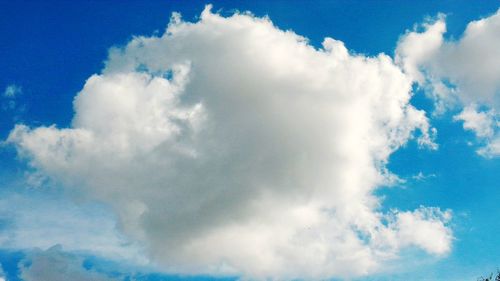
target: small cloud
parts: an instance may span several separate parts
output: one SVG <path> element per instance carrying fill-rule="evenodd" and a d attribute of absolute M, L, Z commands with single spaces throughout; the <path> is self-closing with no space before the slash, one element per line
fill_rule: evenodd
<path fill-rule="evenodd" d="M 497 124 L 494 110 L 485 111 L 478 111 L 475 105 L 466 106 L 460 114 L 454 116 L 453 119 L 456 121 L 463 121 L 463 128 L 466 130 L 473 131 L 477 137 L 482 138 L 490 138 L 494 135 Z"/>
<path fill-rule="evenodd" d="M 12 85 L 8 85 L 4 91 L 3 96 L 6 98 L 14 98 L 20 94 L 22 93 L 22 87 L 19 86 L 15 84 L 10 84 Z"/>
<path fill-rule="evenodd" d="M 411 179 L 415 180 L 416 181 L 424 181 L 431 178 L 435 178 L 436 176 L 436 174 L 425 174 L 420 171 L 418 174 L 412 176 Z"/>
<path fill-rule="evenodd" d="M 19 96 L 22 95 L 23 91 L 21 86 L 14 84 L 9 84 L 5 89 L 0 97 L 0 111 L 6 112 L 7 114 L 11 115 L 12 119 L 17 122 L 20 118 L 22 114 L 26 111 L 26 106 L 18 101 Z"/>

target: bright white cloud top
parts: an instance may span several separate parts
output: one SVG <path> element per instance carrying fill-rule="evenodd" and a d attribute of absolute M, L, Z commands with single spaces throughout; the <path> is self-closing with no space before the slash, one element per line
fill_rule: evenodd
<path fill-rule="evenodd" d="M 446 28 L 444 17 L 426 25 L 423 33 L 409 32 L 399 42 L 395 60 L 383 53 L 374 58 L 350 54 L 341 41 L 325 38 L 322 49 L 314 49 L 302 36 L 276 28 L 269 19 L 240 13 L 224 18 L 206 8 L 197 23 L 184 22 L 176 13 L 164 34 L 158 37 L 136 37 L 123 48 L 112 49 L 102 73 L 92 75 L 74 101 L 75 113 L 71 128 L 16 126 L 8 138 L 36 170 L 63 184 L 71 192 L 106 203 L 118 214 L 122 231 L 129 237 L 145 246 L 150 257 L 168 271 L 185 273 L 238 274 L 252 278 L 293 279 L 321 279 L 334 276 L 347 277 L 363 275 L 380 270 L 382 263 L 396 258 L 402 249 L 415 246 L 434 256 L 450 252 L 453 236 L 448 224 L 452 212 L 434 207 L 422 207 L 417 210 L 381 212 L 382 199 L 374 195 L 374 190 L 397 180 L 385 167 L 391 154 L 413 138 L 425 149 L 436 149 L 433 139 L 435 133 L 424 112 L 411 106 L 412 84 L 418 82 L 447 107 L 454 98 L 466 106 L 487 105 L 487 112 L 476 112 L 476 107 L 468 107 L 455 118 L 465 121 L 464 126 L 488 141 L 484 154 L 498 155 L 498 122 L 494 121 L 499 103 L 498 49 L 480 49 L 498 45 L 499 15 L 470 24 L 463 38 L 456 42 L 447 42 L 442 38 Z M 487 74 L 468 67 L 470 62 L 487 64 Z M 484 51 L 494 55 L 485 62 L 480 55 Z"/>

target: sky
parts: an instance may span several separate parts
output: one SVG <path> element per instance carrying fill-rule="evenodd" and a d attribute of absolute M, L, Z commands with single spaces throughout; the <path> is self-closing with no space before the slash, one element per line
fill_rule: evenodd
<path fill-rule="evenodd" d="M 0 281 L 112 280 L 137 281 L 178 280 L 475 280 L 496 271 L 500 264 L 498 236 L 500 216 L 497 207 L 500 196 L 500 1 L 419 1 L 414 3 L 385 1 L 0 1 L 0 154 Z"/>

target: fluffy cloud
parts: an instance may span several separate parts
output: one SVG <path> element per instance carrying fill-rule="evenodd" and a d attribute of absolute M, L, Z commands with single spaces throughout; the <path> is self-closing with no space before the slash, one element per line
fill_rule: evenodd
<path fill-rule="evenodd" d="M 411 78 L 421 84 L 425 82 L 425 74 L 421 71 L 420 66 L 424 63 L 428 62 L 430 57 L 434 56 L 436 52 L 438 52 L 443 43 L 443 34 L 446 30 L 445 18 L 444 15 L 439 15 L 437 19 L 433 22 L 428 19 L 421 27 L 426 31 L 420 33 L 416 31 L 418 26 L 415 27 L 415 31 L 406 33 L 397 45 L 395 60 Z"/>
<path fill-rule="evenodd" d="M 480 154 L 491 157 L 500 155 L 500 138 L 498 116 L 500 104 L 500 11 L 489 17 L 469 23 L 461 38 L 456 41 L 443 39 L 446 28 L 444 16 L 439 16 L 436 21 L 424 24 L 422 32 L 415 31 L 409 32 L 401 38 L 396 51 L 396 59 L 408 75 L 434 97 L 439 111 L 444 111 L 448 108 L 457 106 L 464 107 L 463 112 L 456 116 L 456 120 L 464 121 L 464 129 L 471 130 L 482 140 L 486 143 L 484 147 L 478 150 Z M 485 110 L 479 110 L 482 106 Z"/>
<path fill-rule="evenodd" d="M 396 240 L 404 246 L 414 244 L 424 249 L 428 252 L 437 254 L 441 254 L 449 251 L 450 242 L 453 238 L 450 230 L 445 225 L 451 218 L 451 211 L 442 212 L 436 208 L 424 208 L 422 207 L 412 212 L 396 212 L 395 215 L 394 227 L 397 231 L 398 239 Z M 432 240 L 428 238 L 432 236 Z"/>
<path fill-rule="evenodd" d="M 474 107 L 466 106 L 461 113 L 455 116 L 455 120 L 460 120 L 464 122 L 463 127 L 465 129 L 474 131 L 477 136 L 482 138 L 486 138 L 494 136 L 494 113 L 490 111 L 488 112 L 478 112 Z"/>
<path fill-rule="evenodd" d="M 35 169 L 59 181 L 72 192 L 109 204 L 119 216 L 121 228 L 128 236 L 144 244 L 153 260 L 169 271 L 191 273 L 239 274 L 254 278 L 288 279 L 295 278 L 318 279 L 336 276 L 344 277 L 362 275 L 377 270 L 384 261 L 395 258 L 401 248 L 415 246 L 433 254 L 445 254 L 450 250 L 451 232 L 446 226 L 450 213 L 423 208 L 413 211 L 381 213 L 381 199 L 374 195 L 374 190 L 395 178 L 385 167 L 390 155 L 415 135 L 421 145 L 435 148 L 432 130 L 423 111 L 417 110 L 410 104 L 412 80 L 387 56 L 367 57 L 349 54 L 342 42 L 326 37 L 320 50 L 308 45 L 306 39 L 292 32 L 279 30 L 268 20 L 245 14 L 236 14 L 226 18 L 212 12 L 207 8 L 196 23 L 183 22 L 177 13 L 161 37 L 136 37 L 124 47 L 112 49 L 102 73 L 91 76 L 74 101 L 75 114 L 71 128 L 15 126 L 8 139 Z"/>

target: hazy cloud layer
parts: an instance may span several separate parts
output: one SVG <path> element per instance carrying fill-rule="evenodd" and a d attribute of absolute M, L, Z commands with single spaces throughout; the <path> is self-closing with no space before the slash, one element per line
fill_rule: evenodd
<path fill-rule="evenodd" d="M 66 281 L 70 280 L 75 281 L 118 281 L 118 278 L 112 278 L 103 273 L 97 272 L 90 267 L 86 268 L 85 263 L 83 258 L 73 254 L 63 252 L 61 246 L 54 246 L 45 251 L 39 250 L 35 250 L 27 254 L 27 256 L 20 261 L 20 277 L 25 281 Z"/>
<path fill-rule="evenodd" d="M 65 196 L 57 196 L 44 195 L 34 190 L 24 193 L 6 192 L 2 190 L 0 194 L 0 249 L 18 249 L 29 250 L 34 248 L 47 249 L 57 244 L 70 251 L 88 251 L 105 258 L 117 260 L 126 260 L 139 264 L 143 264 L 147 261 L 141 252 L 140 248 L 133 244 L 116 229 L 116 218 L 106 208 L 83 202 L 76 203 L 68 200 Z M 10 187 L 11 191 L 20 187 Z M 50 193 L 46 189 L 44 193 Z M 6 189 L 6 185 L 1 188 Z"/>
<path fill-rule="evenodd" d="M 161 37 L 137 37 L 122 48 L 113 48 L 101 74 L 92 75 L 74 101 L 75 113 L 71 128 L 15 126 L 8 139 L 34 168 L 60 182 L 73 192 L 107 203 L 117 212 L 123 232 L 146 246 L 153 260 L 174 272 L 236 274 L 256 278 L 288 279 L 295 278 L 317 279 L 335 276 L 356 276 L 376 271 L 384 261 L 395 258 L 402 248 L 416 246 L 431 254 L 446 254 L 451 248 L 452 233 L 446 225 L 451 215 L 449 211 L 422 207 L 413 211 L 380 212 L 381 200 L 372 193 L 379 187 L 390 183 L 395 177 L 385 168 L 389 155 L 415 136 L 420 145 L 435 148 L 433 133 L 424 112 L 416 109 L 409 103 L 413 78 L 406 74 L 387 56 L 368 57 L 351 55 L 340 41 L 326 38 L 321 49 L 314 49 L 304 37 L 277 28 L 267 19 L 239 13 L 226 18 L 205 9 L 197 23 L 184 22 L 176 14 Z"/>

